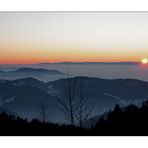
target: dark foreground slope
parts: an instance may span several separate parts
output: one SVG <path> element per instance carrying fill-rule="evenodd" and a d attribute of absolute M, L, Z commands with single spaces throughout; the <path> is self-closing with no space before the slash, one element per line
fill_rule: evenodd
<path fill-rule="evenodd" d="M 143 103 L 141 107 L 138 107 L 132 104 L 129 105 L 125 108 L 120 108 L 120 106 L 118 105 L 116 105 L 113 111 L 108 112 L 108 114 L 106 118 L 105 119 L 102 115 L 102 118 L 100 118 L 96 125 L 93 129 L 93 133 L 96 135 L 105 135 L 124 136 L 148 136 L 148 101 L 147 101 Z"/>
<path fill-rule="evenodd" d="M 20 136 L 148 136 L 148 102 L 144 102 L 141 107 L 137 107 L 137 106 L 131 104 L 128 106 L 124 108 L 120 108 L 120 106 L 116 105 L 113 111 L 108 112 L 108 114 L 106 118 L 100 118 L 95 127 L 91 128 L 82 128 L 69 125 L 60 124 L 46 123 L 41 122 L 36 119 L 33 119 L 33 120 L 29 122 L 25 119 L 24 119 L 3 113 L 0 114 L 0 135 L 11 136 L 9 135 Z"/>
<path fill-rule="evenodd" d="M 60 124 L 50 123 L 45 123 L 38 121 L 40 120 L 34 119 L 29 122 L 25 119 L 19 118 L 21 117 L 16 117 L 12 115 L 9 115 L 3 112 L 3 113 L 0 114 L 0 136 L 62 136 L 73 135 L 71 136 L 80 135 L 88 135 L 88 129 L 84 129 L 82 128 L 76 127 L 69 125 Z"/>

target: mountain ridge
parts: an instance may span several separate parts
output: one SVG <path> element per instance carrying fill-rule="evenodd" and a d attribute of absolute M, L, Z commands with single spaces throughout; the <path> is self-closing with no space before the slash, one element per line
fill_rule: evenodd
<path fill-rule="evenodd" d="M 48 81 L 49 78 L 49 80 L 52 79 L 57 79 L 61 77 L 61 78 L 65 76 L 65 73 L 63 73 L 57 70 L 50 70 L 42 68 L 35 68 L 27 67 L 24 67 L 20 68 L 15 69 L 17 70 L 4 71 L 0 71 L 0 79 L 13 80 L 24 78 L 30 77 L 41 80 L 42 81 Z"/>
<path fill-rule="evenodd" d="M 24 79 L 10 80 L 0 80 L 0 95 L 1 107 L 5 109 L 5 108 L 17 113 L 23 117 L 30 118 L 32 119 L 36 114 L 35 110 L 35 106 L 40 107 L 43 100 L 48 106 L 49 104 L 50 113 L 49 120 L 59 122 L 64 122 L 62 116 L 63 118 L 63 113 L 59 111 L 57 107 L 55 107 L 59 105 L 56 97 L 52 95 L 56 93 L 56 94 L 63 99 L 65 98 L 65 90 L 64 90 L 67 79 L 63 79 L 52 81 L 47 83 L 33 78 L 22 78 Z M 92 115 L 93 116 L 101 114 L 113 108 L 117 104 L 124 106 L 128 105 L 130 103 L 139 104 L 148 98 L 148 82 L 143 81 L 134 79 L 106 79 L 86 77 L 74 77 L 69 79 L 72 87 L 76 78 L 78 86 L 82 81 L 83 83 L 84 92 L 89 85 L 89 92 L 88 90 L 89 95 L 88 100 L 90 106 L 95 105 Z M 76 90 L 76 96 L 78 96 L 79 88 L 77 85 Z"/>
<path fill-rule="evenodd" d="M 13 70 L 9 71 L 3 71 L 1 70 L 0 72 L 8 73 L 12 72 L 16 73 L 14 72 L 46 72 L 59 73 L 63 73 L 57 70 L 50 70 L 42 68 L 35 68 L 27 67 L 23 67 L 21 68 L 17 68 L 16 70 L 12 71 Z"/>
<path fill-rule="evenodd" d="M 44 63 L 36 63 L 40 65 L 41 64 L 125 64 L 136 65 L 141 63 L 139 62 L 134 62 L 126 61 L 124 62 L 62 62 L 50 63 L 46 62 L 48 63 L 44 62 L 46 63 L 42 62 Z"/>

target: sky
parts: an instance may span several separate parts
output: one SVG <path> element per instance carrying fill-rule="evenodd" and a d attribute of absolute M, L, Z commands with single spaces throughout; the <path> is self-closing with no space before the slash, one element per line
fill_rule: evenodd
<path fill-rule="evenodd" d="M 86 62 L 106 62 L 129 61 L 138 61 L 144 58 L 148 58 L 148 13 L 140 12 L 134 12 L 130 13 L 126 12 L 81 12 L 0 12 L 0 64 L 32 64 L 46 62 L 61 62 L 65 61 Z"/>

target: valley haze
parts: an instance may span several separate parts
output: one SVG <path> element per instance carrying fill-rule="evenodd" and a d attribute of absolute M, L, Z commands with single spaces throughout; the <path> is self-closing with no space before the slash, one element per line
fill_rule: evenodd
<path fill-rule="evenodd" d="M 61 78 L 66 78 L 66 76 L 67 72 L 69 71 L 71 77 L 78 76 L 84 76 L 102 78 L 108 79 L 125 78 L 130 78 L 137 79 L 145 81 L 148 81 L 148 66 L 146 65 L 144 65 L 139 62 L 62 62 L 58 63 L 49 63 L 29 64 L 24 65 L 20 64 L 14 64 L 16 65 L 10 64 L 11 65 L 7 64 L 5 65 L 1 64 L 0 67 L 0 71 L 7 71 L 5 72 L 17 70 L 18 68 L 22 68 L 22 67 L 39 69 L 41 68 L 49 70 L 56 70 L 60 72 L 61 72 L 61 75 L 52 76 L 48 77 L 42 77 L 42 79 L 38 77 L 39 80 L 42 80 L 46 82 L 54 80 L 57 80 Z M 65 75 L 62 75 L 63 72 Z M 6 77 L 2 77 L 0 78 L 4 78 Z"/>
<path fill-rule="evenodd" d="M 53 122 L 59 122 L 65 123 L 65 120 L 63 120 L 63 114 L 57 108 L 57 100 L 53 94 L 56 93 L 63 96 L 63 92 L 65 81 L 67 77 L 68 70 L 72 81 L 77 78 L 84 81 L 85 86 L 90 85 L 90 100 L 89 104 L 95 104 L 91 117 L 100 115 L 108 111 L 113 108 L 116 104 L 120 104 L 121 106 L 125 106 L 131 103 L 138 105 L 140 105 L 143 101 L 147 100 L 148 80 L 148 70 L 147 66 L 144 66 L 139 62 L 86 62 L 82 63 L 72 62 L 64 62 L 60 63 L 47 63 L 20 65 L 0 65 L 0 93 L 1 109 L 11 112 L 29 120 L 33 119 L 35 117 L 37 118 L 35 108 L 40 106 L 42 99 L 44 99 L 45 103 L 50 107 L 50 113 L 49 120 Z"/>

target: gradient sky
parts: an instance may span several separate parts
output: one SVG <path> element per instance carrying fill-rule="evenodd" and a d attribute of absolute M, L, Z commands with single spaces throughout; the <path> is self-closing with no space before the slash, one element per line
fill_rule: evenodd
<path fill-rule="evenodd" d="M 0 64 L 24 64 L 46 62 L 76 61 L 82 62 L 85 61 L 93 61 L 97 62 L 101 61 L 105 62 L 124 61 L 138 61 L 144 58 L 148 58 L 148 13 L 120 13 L 111 13 L 107 12 L 103 13 L 85 12 L 81 13 L 67 12 L 50 12 L 46 13 L 40 12 L 36 13 L 18 12 L 0 12 Z"/>

